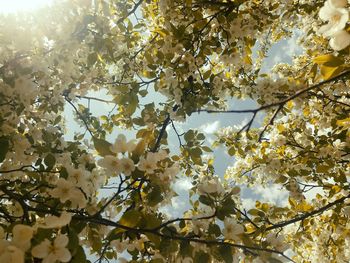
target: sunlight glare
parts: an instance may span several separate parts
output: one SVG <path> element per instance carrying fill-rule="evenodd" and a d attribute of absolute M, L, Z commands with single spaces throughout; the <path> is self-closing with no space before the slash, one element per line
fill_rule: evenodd
<path fill-rule="evenodd" d="M 44 7 L 50 4 L 54 0 L 0 0 L 0 13 L 8 13 L 23 12 L 32 11 L 39 8 Z"/>

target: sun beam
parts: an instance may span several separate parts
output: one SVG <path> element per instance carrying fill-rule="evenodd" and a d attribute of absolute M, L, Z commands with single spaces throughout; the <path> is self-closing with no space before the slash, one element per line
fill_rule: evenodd
<path fill-rule="evenodd" d="M 8 13 L 23 12 L 32 11 L 41 7 L 44 7 L 50 4 L 54 0 L 0 0 L 0 13 Z"/>

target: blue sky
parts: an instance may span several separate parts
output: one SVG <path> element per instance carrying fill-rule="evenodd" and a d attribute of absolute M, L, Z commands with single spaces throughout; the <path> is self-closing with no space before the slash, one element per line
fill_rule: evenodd
<path fill-rule="evenodd" d="M 179 133 L 185 132 L 190 129 L 197 129 L 206 135 L 209 145 L 215 139 L 214 132 L 223 127 L 244 124 L 250 119 L 251 114 L 210 114 L 201 112 L 200 114 L 196 113 L 192 114 L 185 122 L 175 122 L 175 126 Z M 262 72 L 268 73 L 273 65 L 279 62 L 292 63 L 292 56 L 302 52 L 296 43 L 295 35 L 293 38 L 281 41 L 272 47 L 262 67 Z M 270 187 L 266 189 L 262 187 L 252 189 L 242 188 L 242 194 L 246 208 L 252 207 L 257 199 L 280 204 L 286 202 L 288 194 L 286 191 L 280 191 L 278 187 Z M 173 198 L 172 206 L 166 207 L 163 211 L 174 217 L 180 215 L 189 208 L 188 201 L 188 190 L 191 186 L 190 180 L 185 177 L 181 177 L 174 185 L 174 190 L 178 193 L 178 197 Z M 228 155 L 223 147 L 215 148 L 213 154 L 215 160 L 214 166 L 217 174 L 221 177 L 224 175 L 226 168 L 234 163 L 234 158 Z M 66 139 L 72 139 L 75 132 L 81 132 L 83 128 L 80 127 L 73 119 L 74 114 L 70 105 L 66 105 L 65 109 L 66 125 L 67 130 Z M 91 100 L 90 107 L 91 113 L 96 116 L 104 115 L 112 109 L 114 105 Z M 239 101 L 235 99 L 230 99 L 230 109 L 249 109 L 254 108 L 258 105 L 252 100 Z M 170 124 L 167 129 L 169 140 L 169 146 L 172 152 L 178 152 L 179 142 L 173 129 Z M 130 139 L 133 139 L 136 131 L 128 131 L 116 128 L 112 134 L 107 136 L 107 140 L 113 143 L 118 134 L 122 133 Z M 153 92 L 146 97 L 147 103 L 154 102 L 164 101 L 164 97 Z M 98 92 L 92 92 L 87 95 L 101 98 L 109 100 L 112 99 L 102 90 Z M 260 126 L 262 119 L 262 115 L 255 120 L 255 126 Z M 87 100 L 81 100 L 78 102 L 87 106 Z M 101 194 L 105 196 L 111 193 L 107 191 Z M 86 138 L 89 138 L 88 133 Z"/>

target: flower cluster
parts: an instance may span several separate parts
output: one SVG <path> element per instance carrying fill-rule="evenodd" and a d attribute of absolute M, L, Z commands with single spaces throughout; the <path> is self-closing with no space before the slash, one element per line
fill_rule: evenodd
<path fill-rule="evenodd" d="M 65 235 L 60 235 L 60 234 L 54 239 L 53 243 L 47 239 L 46 239 L 38 245 L 34 247 L 33 246 L 32 253 L 33 257 L 43 259 L 42 261 L 43 263 L 58 262 L 56 261 L 63 262 L 69 262 L 71 258 L 71 254 L 70 252 L 66 247 L 68 244 L 69 240 L 67 236 Z"/>
<path fill-rule="evenodd" d="M 129 158 L 136 146 L 135 142 L 132 140 L 127 143 L 126 137 L 121 133 L 116 139 L 114 144 L 110 147 L 110 151 L 116 155 L 107 155 L 102 159 L 98 160 L 98 165 L 102 167 L 109 173 L 114 176 L 116 176 L 122 173 L 128 177 L 135 169 L 134 161 Z M 122 158 L 117 157 L 121 154 Z M 126 156 L 126 153 L 128 153 L 129 157 Z"/>
<path fill-rule="evenodd" d="M 346 0 L 327 0 L 324 5 L 319 12 L 319 17 L 324 21 L 328 22 L 328 24 L 324 25 L 319 29 L 319 33 L 320 33 L 325 37 L 330 38 L 329 44 L 334 50 L 339 51 L 345 48 L 350 45 L 350 34 L 346 30 L 346 25 L 349 19 L 349 11 L 347 7 L 346 9 L 347 4 L 348 4 Z"/>
<path fill-rule="evenodd" d="M 0 262 L 19 263 L 24 263 L 24 257 L 25 253 L 31 246 L 31 239 L 33 238 L 34 230 L 29 226 L 21 224 L 18 224 L 13 227 L 12 234 L 12 241 L 5 240 L 4 229 L 0 226 Z"/>

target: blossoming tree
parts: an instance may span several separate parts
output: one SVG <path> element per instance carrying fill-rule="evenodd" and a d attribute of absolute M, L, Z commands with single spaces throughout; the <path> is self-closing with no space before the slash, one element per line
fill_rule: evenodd
<path fill-rule="evenodd" d="M 350 130 L 349 12 L 350 4 L 345 0 L 282 1 L 238 0 L 109 0 L 67 0 L 55 3 L 47 10 L 18 15 L 2 15 L 0 25 L 0 262 L 103 262 L 116 259 L 122 262 L 347 262 L 350 258 L 349 191 L 350 169 Z M 215 143 L 210 148 L 203 133 L 193 128 L 180 135 L 176 130 L 176 121 L 185 121 L 191 114 L 203 112 L 222 114 L 251 114 L 251 119 L 241 128 L 228 127 L 218 131 Z M 305 51 L 290 64 L 275 64 L 266 75 L 260 71 L 270 46 L 282 39 L 290 37 L 293 32 L 300 34 L 299 44 Z M 290 193 L 285 206 L 257 201 L 254 209 L 246 210 L 239 192 L 242 186 L 253 188 L 263 185 L 268 186 L 276 185 Z M 170 218 L 160 210 L 177 194 L 172 187 L 175 181 L 185 177 L 192 181 L 189 197 L 190 209 L 177 218 Z M 224 175 L 215 173 L 213 158 L 203 158 L 217 145 L 224 145 L 233 160 Z M 63 111 L 65 107 L 71 108 L 82 131 L 68 141 Z M 114 104 L 113 110 L 103 116 L 94 116 L 81 100 Z M 227 100 L 231 98 L 253 98 L 259 106 L 254 109 L 230 110 Z M 127 138 L 120 133 L 112 142 L 105 138 L 117 127 L 136 131 L 136 138 Z M 175 153 L 168 146 L 168 126 L 178 137 L 178 149 Z M 167 102 L 142 104 L 141 99 L 159 94 L 165 96 Z M 90 91 L 106 90 L 112 101 L 90 96 Z M 257 113 L 265 113 L 263 127 L 255 128 Z M 112 189 L 112 195 L 103 194 L 106 188 Z"/>

